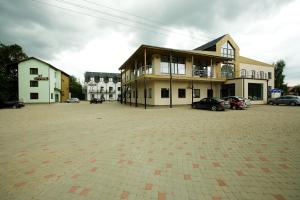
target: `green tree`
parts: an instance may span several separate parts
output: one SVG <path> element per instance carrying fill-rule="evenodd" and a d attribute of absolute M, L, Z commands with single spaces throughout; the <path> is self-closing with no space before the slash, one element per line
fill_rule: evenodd
<path fill-rule="evenodd" d="M 288 85 L 284 84 L 285 74 L 284 76 L 284 71 L 286 64 L 284 60 L 280 60 L 276 62 L 275 67 L 275 88 L 277 88 L 281 89 L 285 92 L 287 92 L 287 86 Z"/>
<path fill-rule="evenodd" d="M 79 80 L 74 76 L 70 76 L 70 81 L 69 88 L 71 93 L 71 97 L 74 98 L 84 99 L 83 91 L 82 90 L 82 86 Z"/>
<path fill-rule="evenodd" d="M 5 45 L 1 43 L 0 44 L 0 100 L 10 100 L 17 99 L 18 97 L 18 62 L 23 59 L 27 58 L 27 55 L 23 52 L 22 47 L 16 44 L 10 45 Z"/>

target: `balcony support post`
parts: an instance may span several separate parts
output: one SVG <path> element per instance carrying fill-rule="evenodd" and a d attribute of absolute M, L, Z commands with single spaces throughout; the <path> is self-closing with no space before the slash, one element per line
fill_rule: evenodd
<path fill-rule="evenodd" d="M 135 107 L 138 107 L 137 99 L 138 97 L 137 98 L 138 92 L 137 93 L 138 87 L 137 83 L 138 85 L 137 78 L 137 60 L 135 60 Z"/>
<path fill-rule="evenodd" d="M 191 59 L 192 69 L 192 105 L 193 103 L 194 89 L 194 80 L 193 82 L 194 71 L 193 67 L 194 63 L 194 59 L 193 55 Z"/>
<path fill-rule="evenodd" d="M 146 103 L 147 105 L 147 100 L 146 91 L 147 93 L 146 86 L 146 66 L 147 62 L 145 61 L 147 61 L 146 48 L 144 50 L 144 106 L 145 110 L 147 107 Z"/>
<path fill-rule="evenodd" d="M 171 92 L 169 92 L 170 102 L 170 108 L 172 108 L 172 55 L 170 51 L 169 60 L 169 67 L 170 81 L 169 79 L 170 83 L 170 87 L 169 91 Z"/>
<path fill-rule="evenodd" d="M 122 73 L 122 69 L 120 70 L 121 72 L 121 89 L 120 87 L 121 91 L 121 94 L 120 103 L 123 104 L 123 80 Z"/>

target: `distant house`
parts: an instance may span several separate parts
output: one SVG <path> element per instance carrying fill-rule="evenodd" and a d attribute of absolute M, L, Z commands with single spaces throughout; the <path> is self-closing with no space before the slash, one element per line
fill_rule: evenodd
<path fill-rule="evenodd" d="M 49 103 L 62 102 L 69 98 L 69 75 L 61 70 L 46 62 L 41 60 L 34 57 L 30 57 L 23 60 L 18 63 L 18 89 L 19 99 L 23 100 L 25 104 L 26 103 Z"/>
<path fill-rule="evenodd" d="M 90 100 L 94 98 L 98 98 L 99 99 L 101 98 L 107 100 L 116 100 L 120 97 L 121 91 L 121 81 L 120 74 L 118 73 L 95 72 L 86 72 L 84 76 L 85 76 L 85 81 L 84 85 L 86 97 L 86 100 Z"/>
<path fill-rule="evenodd" d="M 274 66 L 270 64 L 245 57 L 240 55 L 240 49 L 231 36 L 227 34 L 209 42 L 193 50 L 187 50 L 175 49 L 146 45 L 142 45 L 120 66 L 122 85 L 122 95 L 121 102 L 134 102 L 137 107 L 138 104 L 151 105 L 177 105 L 190 104 L 194 101 L 198 101 L 203 98 L 210 97 L 223 97 L 235 95 L 251 99 L 253 104 L 262 104 L 267 103 L 268 96 L 267 92 L 274 88 Z"/>
<path fill-rule="evenodd" d="M 288 87 L 288 94 L 293 95 L 295 95 L 300 96 L 300 85 L 295 85 L 297 86 Z"/>

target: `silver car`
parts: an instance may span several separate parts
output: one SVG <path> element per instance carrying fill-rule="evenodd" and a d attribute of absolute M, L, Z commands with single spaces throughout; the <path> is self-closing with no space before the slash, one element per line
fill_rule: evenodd
<path fill-rule="evenodd" d="M 268 103 L 272 105 L 277 105 L 282 104 L 295 106 L 296 105 L 300 105 L 300 97 L 298 96 L 290 95 L 286 95 L 288 96 L 282 96 L 274 99 L 270 99 Z"/>
<path fill-rule="evenodd" d="M 77 98 L 71 98 L 66 101 L 68 103 L 80 103 L 80 100 Z"/>

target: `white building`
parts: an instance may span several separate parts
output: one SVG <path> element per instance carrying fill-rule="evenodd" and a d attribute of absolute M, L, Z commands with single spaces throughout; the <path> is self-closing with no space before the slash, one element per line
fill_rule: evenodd
<path fill-rule="evenodd" d="M 18 89 L 19 99 L 24 101 L 24 103 L 50 103 L 61 102 L 62 92 L 62 78 L 62 74 L 67 74 L 48 63 L 39 59 L 32 57 L 19 61 L 18 66 Z M 68 94 L 69 89 L 67 87 L 67 92 L 64 94 Z"/>
<path fill-rule="evenodd" d="M 93 98 L 99 98 L 97 99 L 103 98 L 106 100 L 118 100 L 119 97 L 120 99 L 121 91 L 121 85 L 120 74 L 118 73 L 113 73 L 93 72 L 86 72 L 85 75 L 85 81 L 84 85 L 86 96 L 86 100 L 90 100 Z"/>

